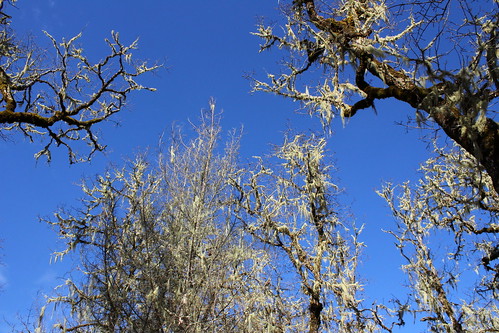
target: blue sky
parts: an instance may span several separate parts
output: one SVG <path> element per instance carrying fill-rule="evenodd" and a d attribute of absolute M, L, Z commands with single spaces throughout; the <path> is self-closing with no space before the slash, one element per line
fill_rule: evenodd
<path fill-rule="evenodd" d="M 121 125 L 107 124 L 100 127 L 104 143 L 109 147 L 106 153 L 97 155 L 90 164 L 68 165 L 64 149 L 55 150 L 52 164 L 34 160 L 33 156 L 42 146 L 38 143 L 32 144 L 19 135 L 0 142 L 1 165 L 0 218 L 1 257 L 0 280 L 5 285 L 0 294 L 0 331 L 5 332 L 3 318 L 15 322 L 15 314 L 26 314 L 51 288 L 60 283 L 67 269 L 67 264 L 50 264 L 51 253 L 61 247 L 54 232 L 37 218 L 51 215 L 60 206 L 76 206 L 81 193 L 77 185 L 82 179 L 103 172 L 111 164 L 120 165 L 128 157 L 149 147 L 155 148 L 162 133 L 169 130 L 173 122 L 187 125 L 189 119 L 196 120 L 200 109 L 207 107 L 210 97 L 216 98 L 218 110 L 223 110 L 223 126 L 226 131 L 244 126 L 241 153 L 243 161 L 270 151 L 270 144 L 281 143 L 283 133 L 289 126 L 298 130 L 321 129 L 318 119 L 295 113 L 300 106 L 280 97 L 262 93 L 250 94 L 250 82 L 243 77 L 249 72 L 263 79 L 266 73 L 278 69 L 277 64 L 284 54 L 277 52 L 258 53 L 260 40 L 252 34 L 260 16 L 272 21 L 281 20 L 276 1 L 264 0 L 173 1 L 149 0 L 140 2 L 128 0 L 84 1 L 58 0 L 18 0 L 17 8 L 9 9 L 19 39 L 31 35 L 39 45 L 49 45 L 49 41 L 40 31 L 45 30 L 58 39 L 71 37 L 83 31 L 81 42 L 90 56 L 97 59 L 106 53 L 105 39 L 112 30 L 119 31 L 123 41 L 130 42 L 139 37 L 137 57 L 164 64 L 164 68 L 142 79 L 141 83 L 158 88 L 156 93 L 145 92 L 132 95 L 127 109 L 114 117 Z M 367 245 L 362 270 L 366 273 L 367 291 L 381 300 L 389 300 L 401 282 L 398 267 L 401 261 L 390 237 L 380 230 L 394 227 L 394 222 L 383 201 L 375 193 L 385 179 L 398 182 L 415 177 L 415 170 L 427 155 L 425 144 L 417 138 L 423 133 L 394 124 L 406 120 L 414 111 L 399 103 L 384 102 L 377 104 L 378 116 L 371 110 L 363 110 L 344 127 L 339 120 L 334 125 L 329 147 L 337 162 L 341 184 L 346 190 L 358 223 L 367 225 L 362 238 Z"/>

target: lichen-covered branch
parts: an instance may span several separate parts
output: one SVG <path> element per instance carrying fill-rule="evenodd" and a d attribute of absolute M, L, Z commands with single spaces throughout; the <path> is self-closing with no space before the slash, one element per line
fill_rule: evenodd
<path fill-rule="evenodd" d="M 362 245 L 358 238 L 360 231 L 353 223 L 341 217 L 341 210 L 337 201 L 339 189 L 330 179 L 331 165 L 324 163 L 325 139 L 300 135 L 285 141 L 275 154 L 282 162 L 283 169 L 276 167 L 266 167 L 261 159 L 258 166 L 243 183 L 234 182 L 234 186 L 241 192 L 239 217 L 243 222 L 248 232 L 258 241 L 271 247 L 291 265 L 294 278 L 287 278 L 291 281 L 282 288 L 290 295 L 297 293 L 302 295 L 297 303 L 309 318 L 298 317 L 295 324 L 286 326 L 283 330 L 319 332 L 325 329 L 340 332 L 373 332 L 381 327 L 387 331 L 391 330 L 377 310 L 363 308 L 360 296 L 362 285 L 358 280 L 357 271 Z M 281 264 L 283 270 L 289 265 Z"/>
<path fill-rule="evenodd" d="M 433 332 L 495 331 L 499 329 L 498 313 L 499 269 L 499 255 L 497 237 L 499 230 L 497 223 L 499 216 L 499 197 L 493 189 L 490 177 L 477 162 L 473 156 L 457 146 L 452 149 L 435 147 L 434 156 L 421 166 L 421 180 L 415 184 L 406 183 L 397 187 L 387 184 L 379 193 L 387 202 L 397 221 L 397 230 L 389 231 L 397 239 L 397 245 L 407 262 L 403 267 L 407 273 L 413 300 L 411 310 L 420 315 L 420 320 L 427 322 Z"/>
<path fill-rule="evenodd" d="M 49 33 L 45 32 L 52 45 L 46 53 L 49 60 L 43 60 L 39 52 L 33 47 L 27 47 L 16 41 L 12 41 L 11 33 L 9 29 L 9 20 L 5 19 L 1 24 L 3 30 L 0 36 L 0 45 L 8 48 L 8 52 L 2 54 L 0 65 L 0 134 L 6 135 L 15 131 L 20 132 L 31 140 L 40 139 L 46 143 L 44 148 L 34 156 L 45 156 L 50 160 L 52 146 L 63 146 L 67 148 L 70 163 L 90 158 L 94 152 L 103 150 L 105 146 L 101 143 L 94 126 L 107 120 L 113 115 L 122 110 L 128 97 L 134 90 L 155 90 L 141 85 L 137 81 L 138 77 L 157 68 L 134 60 L 132 54 L 137 47 L 137 40 L 129 45 L 122 44 L 117 32 L 111 32 L 111 38 L 105 40 L 110 50 L 109 54 L 100 61 L 93 63 L 86 57 L 84 48 L 78 44 L 81 34 L 68 40 L 56 41 Z M 84 154 L 78 154 L 78 141 L 86 143 L 90 150 Z"/>
<path fill-rule="evenodd" d="M 290 10 L 286 12 L 288 22 L 283 30 L 284 36 L 274 34 L 272 27 L 261 25 L 256 34 L 265 41 L 262 50 L 274 45 L 289 52 L 291 60 L 287 63 L 285 72 L 280 74 L 269 73 L 269 82 L 254 79 L 254 90 L 271 92 L 298 100 L 312 113 L 317 113 L 326 127 L 337 114 L 343 118 L 353 117 L 360 111 L 374 106 L 377 100 L 391 98 L 404 102 L 418 113 L 423 113 L 450 137 L 478 160 L 492 178 L 495 190 L 499 193 L 499 130 L 493 105 L 499 96 L 498 81 L 498 52 L 499 10 L 494 0 L 483 0 L 483 7 L 489 11 L 479 11 L 459 0 L 459 7 L 430 2 L 395 2 L 389 5 L 386 1 L 350 1 L 320 3 L 314 0 L 294 0 Z M 312 72 L 317 65 L 323 68 L 320 75 L 322 82 L 315 87 L 307 84 L 316 80 L 318 76 Z M 459 44 L 472 46 L 472 51 L 460 48 Z M 301 58 L 306 65 L 298 65 Z"/>
<path fill-rule="evenodd" d="M 222 149 L 216 148 L 221 134 L 214 103 L 209 110 L 203 112 L 200 124 L 195 127 L 196 135 L 191 139 L 176 131 L 170 143 L 165 142 L 155 166 L 148 163 L 144 157 L 139 157 L 123 168 L 118 168 L 82 185 L 83 196 L 82 205 L 72 210 L 60 210 L 49 223 L 53 225 L 65 245 L 55 256 L 55 260 L 64 259 L 69 253 L 78 253 L 78 272 L 67 278 L 54 294 L 50 296 L 36 332 L 258 332 L 272 331 L 273 318 L 277 318 L 279 301 L 266 283 L 265 273 L 269 260 L 264 249 L 253 248 L 232 214 L 232 207 L 235 203 L 234 192 L 228 181 L 236 177 L 240 171 L 235 163 L 238 143 L 237 137 L 230 138 Z"/>

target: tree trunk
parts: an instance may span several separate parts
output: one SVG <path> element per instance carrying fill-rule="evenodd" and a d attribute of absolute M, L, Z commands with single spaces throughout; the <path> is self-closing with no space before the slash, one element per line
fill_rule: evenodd
<path fill-rule="evenodd" d="M 310 305 L 309 307 L 310 321 L 309 333 L 318 333 L 321 323 L 321 312 L 323 308 L 322 302 L 321 304 L 318 296 L 311 296 Z"/>
<path fill-rule="evenodd" d="M 459 118 L 451 111 L 445 111 L 443 112 L 437 112 L 433 117 L 446 134 L 468 152 L 475 157 L 480 164 L 484 167 L 488 175 L 491 177 L 495 191 L 499 195 L 499 126 L 493 119 L 486 118 L 483 126 L 472 130 L 476 131 L 475 136 L 468 131 L 464 131 L 462 127 L 459 123 Z"/>

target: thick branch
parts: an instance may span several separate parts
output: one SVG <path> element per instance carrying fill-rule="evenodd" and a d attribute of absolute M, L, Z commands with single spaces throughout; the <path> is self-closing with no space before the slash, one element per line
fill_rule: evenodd
<path fill-rule="evenodd" d="M 408 104 L 413 108 L 426 111 L 446 133 L 451 138 L 477 159 L 486 170 L 493 180 L 495 191 L 499 194 L 499 126 L 492 118 L 485 118 L 479 125 L 477 120 L 470 121 L 465 119 L 467 110 L 459 110 L 458 105 L 445 95 L 444 87 L 453 85 L 444 80 L 430 88 L 423 88 L 416 85 L 411 77 L 401 70 L 397 70 L 385 62 L 380 61 L 365 48 L 356 46 L 351 39 L 368 36 L 355 31 L 354 27 L 347 18 L 340 21 L 320 16 L 316 10 L 314 0 L 303 0 L 296 3 L 300 6 L 304 6 L 311 22 L 320 30 L 333 34 L 338 34 L 344 37 L 343 44 L 360 63 L 356 73 L 356 84 L 367 96 L 353 105 L 343 116 L 352 117 L 360 110 L 373 106 L 374 100 L 378 99 L 395 98 Z M 494 85 L 497 86 L 497 69 L 495 68 L 496 32 L 492 31 L 487 52 L 487 61 Z M 366 82 L 365 76 L 367 72 L 381 80 L 388 87 L 384 88 L 373 87 Z M 424 105 L 423 101 L 430 96 L 435 96 L 436 102 Z M 496 96 L 496 92 L 484 92 L 489 101 Z"/>
<path fill-rule="evenodd" d="M 334 34 L 340 35 L 347 40 L 358 37 L 368 37 L 371 33 L 371 31 L 363 32 L 357 31 L 355 27 L 351 18 L 346 18 L 342 20 L 336 20 L 332 18 L 325 18 L 319 15 L 316 10 L 314 0 L 302 0 L 298 1 L 298 5 L 304 5 L 310 20 L 318 29 Z"/>

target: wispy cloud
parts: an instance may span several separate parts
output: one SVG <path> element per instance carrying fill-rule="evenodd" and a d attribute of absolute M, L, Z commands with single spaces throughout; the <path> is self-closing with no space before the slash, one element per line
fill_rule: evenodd
<path fill-rule="evenodd" d="M 44 288 L 51 288 L 55 287 L 59 282 L 60 284 L 60 279 L 55 271 L 51 269 L 48 269 L 41 275 L 35 280 L 35 284 L 39 287 Z"/>
<path fill-rule="evenodd" d="M 40 20 L 41 12 L 42 12 L 40 8 L 35 6 L 31 8 L 32 13 L 33 17 L 33 18 L 35 21 L 39 21 Z"/>
<path fill-rule="evenodd" d="M 6 273 L 5 274 L 4 268 L 0 267 L 0 289 L 6 288 L 8 281 Z"/>

